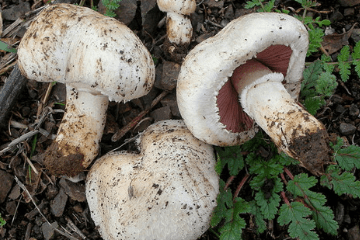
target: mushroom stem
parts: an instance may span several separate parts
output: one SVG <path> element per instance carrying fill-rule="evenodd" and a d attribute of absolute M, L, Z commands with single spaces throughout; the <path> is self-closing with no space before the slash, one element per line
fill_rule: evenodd
<path fill-rule="evenodd" d="M 46 150 L 44 163 L 52 174 L 74 176 L 83 171 L 92 161 L 98 155 L 99 143 L 101 139 L 105 124 L 106 118 L 106 113 L 108 105 L 108 97 L 100 94 L 85 92 L 87 91 L 78 91 L 74 88 L 67 85 L 66 89 L 67 93 L 66 112 L 59 128 L 57 137 L 50 147 Z M 69 168 L 72 171 L 69 173 Z"/>
<path fill-rule="evenodd" d="M 282 84 L 284 78 L 282 73 L 274 73 L 268 68 L 256 60 L 251 60 L 235 70 L 231 80 L 239 94 L 241 104 L 244 110 L 272 139 L 279 149 L 283 151 L 287 154 L 303 163 L 305 158 L 312 158 L 315 162 L 317 158 L 326 159 L 329 156 L 319 156 L 320 153 L 328 152 L 326 141 L 328 137 L 324 125 L 300 106 L 290 95 Z M 314 171 L 321 172 L 321 168 Z"/>

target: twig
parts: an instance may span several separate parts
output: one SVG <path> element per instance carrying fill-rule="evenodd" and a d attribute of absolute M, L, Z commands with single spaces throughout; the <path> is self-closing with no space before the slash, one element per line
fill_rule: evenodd
<path fill-rule="evenodd" d="M 233 200 L 235 203 L 235 199 L 239 196 L 238 195 L 241 189 L 249 177 L 250 175 L 247 173 L 246 173 L 242 180 L 239 184 L 234 194 Z"/>
<path fill-rule="evenodd" d="M 6 152 L 12 149 L 13 147 L 22 142 L 33 136 L 39 132 L 39 130 L 34 130 L 29 132 L 25 134 L 24 134 L 18 138 L 9 143 L 9 145 L 7 147 L 0 151 L 0 156 L 4 154 Z"/>
<path fill-rule="evenodd" d="M 72 221 L 69 217 L 66 216 L 65 218 L 67 222 L 67 226 L 81 237 L 82 239 L 86 239 L 86 237 L 78 228 Z"/>
<path fill-rule="evenodd" d="M 73 240 L 77 240 L 77 239 L 66 233 L 56 228 L 51 224 L 50 223 L 41 211 L 37 205 L 29 192 L 23 183 L 15 176 L 14 178 L 15 180 L 22 190 L 26 192 L 26 193 L 29 197 L 32 202 L 39 213 L 48 224 L 49 226 L 62 235 L 69 238 L 69 239 Z"/>
<path fill-rule="evenodd" d="M 234 180 L 235 176 L 230 176 L 227 180 L 227 181 L 225 185 L 224 190 L 225 190 L 229 187 L 233 180 Z"/>
<path fill-rule="evenodd" d="M 284 168 L 285 173 L 289 176 L 292 181 L 294 178 L 293 174 L 285 167 Z"/>
<path fill-rule="evenodd" d="M 152 101 L 151 106 L 147 109 L 143 111 L 135 118 L 125 126 L 119 130 L 112 136 L 111 141 L 114 142 L 118 141 L 120 139 L 129 131 L 134 127 L 135 127 L 140 120 L 156 105 L 160 102 L 160 100 L 168 94 L 168 92 L 166 91 L 164 91 Z"/>
<path fill-rule="evenodd" d="M 32 163 L 30 159 L 28 158 L 24 152 L 22 152 L 22 154 L 25 159 L 31 167 L 36 174 L 38 175 L 39 173 L 35 167 Z"/>

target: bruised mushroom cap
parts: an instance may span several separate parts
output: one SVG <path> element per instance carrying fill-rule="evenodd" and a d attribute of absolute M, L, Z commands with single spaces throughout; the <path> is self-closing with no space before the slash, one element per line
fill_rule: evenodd
<path fill-rule="evenodd" d="M 120 102 L 138 98 L 149 92 L 153 84 L 154 74 L 154 65 L 150 54 L 137 36 L 125 25 L 113 18 L 107 17 L 88 8 L 65 4 L 55 4 L 45 8 L 29 27 L 20 44 L 18 52 L 19 58 L 19 67 L 23 75 L 30 79 L 42 82 L 50 82 L 55 81 L 68 84 L 79 90 L 94 93 L 100 93 L 107 96 L 112 100 Z"/>
<path fill-rule="evenodd" d="M 236 68 L 252 58 L 256 58 L 275 72 L 280 72 L 285 76 L 283 84 L 293 99 L 297 98 L 300 91 L 302 76 L 308 44 L 308 32 L 302 23 L 296 19 L 285 14 L 273 13 L 255 13 L 243 16 L 231 22 L 215 36 L 204 41 L 196 46 L 186 57 L 179 74 L 177 86 L 177 99 L 180 112 L 187 126 L 194 136 L 210 144 L 222 146 L 239 145 L 252 138 L 257 130 L 252 122 L 247 122 L 240 117 L 239 124 L 245 125 L 241 131 L 228 130 L 227 125 L 223 123 L 225 118 L 235 118 L 241 115 L 242 108 L 232 107 L 235 101 L 225 99 L 238 99 L 238 94 L 232 87 L 229 79 Z M 219 106 L 233 109 L 229 112 L 234 116 L 225 116 Z M 221 97 L 222 91 L 226 91 L 229 96 Z"/>
<path fill-rule="evenodd" d="M 196 139 L 188 130 L 183 122 L 178 120 L 170 120 L 156 123 L 150 126 L 141 136 L 138 142 L 141 153 L 133 154 L 121 152 L 106 155 L 95 162 L 87 177 L 86 186 L 86 194 L 92 218 L 99 229 L 103 239 L 156 239 L 173 240 L 182 239 L 186 240 L 197 239 L 208 229 L 212 211 L 215 207 L 219 187 L 217 174 L 214 170 L 215 160 L 213 150 L 211 146 Z"/>

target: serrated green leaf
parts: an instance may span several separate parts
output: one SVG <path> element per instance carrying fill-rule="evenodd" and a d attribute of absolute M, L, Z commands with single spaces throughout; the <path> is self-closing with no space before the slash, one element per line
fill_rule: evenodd
<path fill-rule="evenodd" d="M 314 87 L 316 83 L 316 81 L 319 77 L 322 72 L 322 65 L 321 61 L 316 61 L 311 64 L 304 70 L 303 75 L 304 79 L 301 85 L 301 89 Z"/>
<path fill-rule="evenodd" d="M 322 72 L 316 82 L 317 82 L 316 86 L 315 87 L 316 91 L 321 95 L 330 97 L 334 92 L 337 86 L 336 78 L 335 75 L 334 75 L 329 72 Z"/>
<path fill-rule="evenodd" d="M 287 186 L 287 190 L 296 196 L 304 196 L 304 193 L 308 191 L 309 189 L 310 188 L 316 185 L 317 181 L 315 177 L 313 176 L 308 177 L 308 175 L 304 173 L 302 173 L 295 176 L 294 175 L 294 179 L 289 181 Z"/>
<path fill-rule="evenodd" d="M 321 207 L 317 207 L 315 211 L 313 211 L 312 216 L 316 224 L 317 228 L 321 228 L 322 229 L 327 233 L 334 235 L 337 235 L 338 224 L 334 219 L 334 214 L 332 210 L 329 207 L 325 206 L 319 206 Z"/>
<path fill-rule="evenodd" d="M 326 178 L 321 182 L 322 185 L 334 190 L 335 193 L 340 196 L 343 194 L 349 194 L 354 196 L 355 197 L 359 198 L 360 196 L 360 181 L 356 181 L 356 180 L 355 176 L 351 173 L 350 172 L 346 172 L 340 173 L 340 170 L 338 166 L 329 166 L 326 171 L 327 173 L 326 175 L 322 176 L 322 178 Z"/>
<path fill-rule="evenodd" d="M 340 70 L 340 75 L 343 82 L 345 82 L 349 79 L 349 75 L 351 74 L 350 68 L 351 68 L 349 61 L 350 53 L 350 49 L 348 45 L 346 45 L 341 49 L 340 53 L 337 58 L 339 63 L 338 66 Z"/>
<path fill-rule="evenodd" d="M 306 109 L 310 114 L 315 115 L 320 108 L 326 104 L 325 100 L 320 97 L 316 96 L 317 97 L 307 97 L 304 102 L 304 106 Z"/>
<path fill-rule="evenodd" d="M 279 213 L 278 222 L 281 225 L 289 224 L 290 223 L 288 231 L 289 231 L 289 235 L 293 238 L 298 238 L 302 240 L 310 240 L 319 239 L 316 233 L 312 231 L 315 227 L 315 221 L 305 218 L 311 214 L 311 211 L 307 208 L 301 203 L 297 202 L 292 202 L 290 205 L 284 204 L 280 207 Z"/>
<path fill-rule="evenodd" d="M 223 148 L 217 147 L 216 150 L 220 159 L 221 159 L 222 168 L 227 164 L 229 172 L 231 176 L 236 176 L 239 172 L 244 166 L 244 162 L 240 147 L 238 146 L 234 146 L 232 147 L 227 147 Z"/>
<path fill-rule="evenodd" d="M 277 162 L 281 165 L 285 166 L 294 165 L 298 165 L 299 163 L 299 161 L 294 159 L 295 158 L 292 158 L 283 152 L 282 153 L 275 156 L 274 159 Z"/>
<path fill-rule="evenodd" d="M 308 31 L 309 35 L 309 47 L 307 53 L 307 57 L 312 55 L 312 53 L 317 52 L 318 52 L 320 47 L 321 47 L 321 43 L 323 40 L 324 33 L 322 29 L 313 27 L 312 24 L 308 24 L 308 27 L 311 29 Z"/>
<path fill-rule="evenodd" d="M 233 207 L 232 194 L 230 190 L 224 191 L 225 183 L 221 178 L 219 182 L 220 188 L 220 193 L 217 197 L 217 205 L 215 209 L 210 223 L 212 227 L 214 227 L 218 225 L 223 218 L 226 218 L 228 209 Z"/>
<path fill-rule="evenodd" d="M 352 145 L 345 148 L 339 150 L 335 153 L 334 157 L 335 159 L 338 163 L 340 167 L 348 171 L 355 167 L 358 168 L 360 168 L 360 147 L 359 147 Z"/>
<path fill-rule="evenodd" d="M 257 229 L 256 229 L 258 233 L 263 233 L 267 228 L 265 220 L 264 222 L 264 217 L 261 212 L 260 209 L 260 208 L 256 203 L 255 201 L 252 201 L 249 203 L 251 207 L 250 212 L 254 217 L 255 223 L 257 227 Z"/>
<path fill-rule="evenodd" d="M 355 67 L 355 71 L 360 78 L 360 41 L 358 41 L 355 46 L 353 50 L 352 57 L 353 61 L 352 63 Z"/>
<path fill-rule="evenodd" d="M 343 144 L 343 139 L 339 137 L 337 137 L 337 141 L 335 145 L 331 142 L 329 143 L 330 145 L 334 150 L 335 154 L 340 150 L 344 143 Z"/>
<path fill-rule="evenodd" d="M 280 203 L 280 198 L 278 194 L 272 193 L 272 194 L 269 199 L 266 199 L 263 192 L 261 191 L 259 192 L 257 192 L 255 196 L 255 200 L 257 204 L 260 208 L 260 210 L 265 219 L 271 220 L 274 219 L 278 211 L 278 207 Z"/>
<path fill-rule="evenodd" d="M 220 236 L 220 240 L 241 240 L 242 229 L 246 227 L 246 223 L 244 219 L 240 217 L 237 218 L 221 227 L 220 230 L 221 235 Z"/>

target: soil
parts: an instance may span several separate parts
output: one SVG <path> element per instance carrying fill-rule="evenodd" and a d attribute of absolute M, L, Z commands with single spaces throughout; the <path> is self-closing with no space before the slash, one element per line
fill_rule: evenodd
<path fill-rule="evenodd" d="M 10 240 L 15 239 L 102 239 L 91 219 L 84 192 L 86 173 L 76 183 L 51 175 L 43 166 L 43 156 L 46 149 L 52 144 L 64 112 L 65 94 L 65 87 L 58 83 L 54 86 L 50 84 L 28 81 L 11 109 L 4 127 L 0 131 L 0 152 L 12 141 L 35 129 L 41 132 L 24 140 L 16 148 L 2 155 L 0 163 L 0 214 L 7 223 L 0 230 L 0 239 Z M 166 28 L 164 24 L 164 14 L 156 7 L 156 0 L 122 0 L 121 5 L 127 25 L 139 36 L 156 61 L 156 81 L 154 89 L 145 97 L 125 103 L 110 102 L 107 117 L 107 121 L 102 139 L 100 156 L 112 150 L 136 151 L 134 137 L 155 121 L 167 119 L 181 119 L 175 100 L 175 82 L 173 75 L 169 78 L 162 70 L 164 65 L 178 69 L 182 59 L 187 53 L 181 53 L 184 48 L 174 50 L 174 56 L 163 52 L 170 47 L 166 39 Z M 340 75 L 336 72 L 338 86 L 335 93 L 327 99 L 327 103 L 315 116 L 324 124 L 331 139 L 341 136 L 347 144 L 360 146 L 360 81 L 356 73 L 352 70 L 350 78 L 345 84 L 340 79 Z M 334 33 L 328 36 L 323 46 L 329 53 L 335 63 L 341 46 L 348 45 L 352 49 L 359 38 L 360 25 L 356 25 L 360 20 L 360 1 L 324 0 L 307 12 L 309 16 L 332 20 L 331 27 Z M 220 31 L 228 22 L 242 15 L 254 11 L 244 9 L 244 1 L 236 0 L 197 0 L 196 13 L 191 16 L 194 34 L 188 50 L 192 49 L 196 44 Z M 331 191 L 320 187 L 317 191 L 323 193 L 328 200 L 327 204 L 335 212 L 335 219 L 339 224 L 338 236 L 331 236 L 318 229 L 316 231 L 322 239 L 335 240 L 360 239 L 359 221 L 360 211 L 360 200 L 346 195 L 338 196 Z M 0 0 L 3 12 L 3 29 L 7 29 L 18 18 L 30 19 L 33 14 L 26 14 L 43 6 L 45 1 Z M 286 227 L 279 226 L 276 221 L 268 221 L 268 229 L 260 236 L 255 234 L 255 227 L 249 215 L 243 215 L 247 222 L 247 226 L 243 234 L 243 239 L 290 239 Z M 302 14 L 301 5 L 292 0 L 275 0 L 276 9 L 287 9 L 292 14 L 297 13 Z M 14 66 L 14 60 L 1 66 L 0 85 L 4 85 Z M 17 29 L 13 36 L 0 39 L 17 46 L 26 29 L 26 25 Z M 251 188 L 245 184 L 239 196 L 246 198 L 251 195 Z M 209 230 L 200 239 L 218 239 L 213 230 Z M 124 133 L 119 131 L 137 118 L 141 120 Z M 302 172 L 312 174 L 303 168 L 295 167 L 291 170 L 295 174 Z M 306 62 L 312 62 L 321 56 L 321 51 L 308 58 Z M 46 220 L 50 222 L 63 233 L 55 232 L 47 226 Z M 9 54 L 2 51 L 0 55 L 2 59 L 8 58 Z M 241 180 L 236 178 L 231 188 L 235 188 Z M 95 1 L 100 12 L 104 11 L 103 6 Z M 21 189 L 24 184 L 31 197 Z M 355 176 L 360 180 L 360 172 L 355 170 Z M 84 6 L 90 6 L 90 2 L 86 1 Z M 41 210 L 43 217 L 39 214 L 37 207 Z M 129 5 L 128 11 L 123 9 Z"/>

